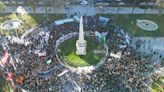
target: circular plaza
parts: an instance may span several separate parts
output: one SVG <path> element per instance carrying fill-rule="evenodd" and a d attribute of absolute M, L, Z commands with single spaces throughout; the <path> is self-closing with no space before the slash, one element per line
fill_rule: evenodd
<path fill-rule="evenodd" d="M 78 37 L 76 36 L 74 37 L 73 37 L 69 39 L 68 39 L 59 46 L 59 51 L 58 53 L 60 57 L 61 57 L 65 64 L 69 65 L 70 66 L 77 67 L 81 67 L 95 65 L 98 63 L 105 54 L 105 52 L 102 52 L 102 54 L 97 54 L 93 51 L 104 51 L 104 49 L 103 44 L 98 42 L 98 40 L 96 43 L 96 39 L 93 37 L 86 37 L 86 40 L 90 43 L 87 43 L 87 55 L 81 56 L 77 55 L 76 52 L 76 46 L 75 48 L 76 41 Z M 66 47 L 68 48 L 65 48 Z"/>
<path fill-rule="evenodd" d="M 99 63 L 105 62 L 107 56 L 106 56 L 108 53 L 108 48 L 106 44 L 99 41 L 96 37 L 89 35 L 91 33 L 89 32 L 88 32 L 89 34 L 87 34 L 85 35 L 85 39 L 87 42 L 87 46 L 86 50 L 87 54 L 85 55 L 77 55 L 76 52 L 76 42 L 78 39 L 78 34 L 76 33 L 71 33 L 64 36 L 58 39 L 60 40 L 56 41 L 59 42 L 57 46 L 57 54 L 56 54 L 57 56 L 64 65 L 68 67 L 81 68 L 87 68 L 88 70 L 88 67 L 92 67 L 94 68 L 99 66 L 101 64 Z"/>
<path fill-rule="evenodd" d="M 26 32 L 20 37 L 2 37 L 3 39 L 5 38 L 1 47 L 1 51 L 0 55 L 2 56 L 1 61 L 1 69 L 3 76 L 11 80 L 8 80 L 10 84 L 12 89 L 19 92 L 26 90 L 28 92 L 118 92 L 123 91 L 127 92 L 132 90 L 143 91 L 147 90 L 147 86 L 144 84 L 149 81 L 148 76 L 152 69 L 149 59 L 152 57 L 146 54 L 142 54 L 137 52 L 135 46 L 139 46 L 136 44 L 141 42 L 137 40 L 133 45 L 132 43 L 133 37 L 122 28 L 115 24 L 111 24 L 107 21 L 105 17 L 101 18 L 103 21 L 100 20 L 95 17 L 88 16 L 84 16 L 84 20 L 87 20 L 87 23 L 84 22 L 84 38 L 82 42 L 86 42 L 86 55 L 79 55 L 77 52 L 78 47 L 77 42 L 81 41 L 80 36 L 79 27 L 79 21 L 73 19 L 73 18 L 57 20 L 51 24 L 47 26 L 48 25 L 39 26 L 30 30 Z M 23 41 L 32 42 L 26 45 L 20 43 L 19 39 Z M 12 39 L 17 39 L 17 41 L 10 40 Z M 91 70 L 89 73 L 85 70 Z M 85 50 L 84 48 L 79 50 Z M 106 20 L 104 23 L 104 19 Z M 10 60 L 10 62 L 6 61 Z M 81 46 L 84 47 L 84 45 Z"/>

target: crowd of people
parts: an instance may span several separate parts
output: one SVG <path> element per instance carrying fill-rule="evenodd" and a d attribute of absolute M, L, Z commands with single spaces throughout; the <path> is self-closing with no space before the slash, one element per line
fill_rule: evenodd
<path fill-rule="evenodd" d="M 103 27 L 99 24 L 99 20 L 92 16 L 87 16 L 89 17 L 84 16 L 84 26 L 84 31 L 90 31 L 109 32 L 106 38 L 106 42 L 109 48 L 109 53 L 116 53 L 122 51 L 121 58 L 117 58 L 113 57 L 109 54 L 106 62 L 99 67 L 91 73 L 80 73 L 70 70 L 61 76 L 57 76 L 67 69 L 65 66 L 61 65 L 56 56 L 55 55 L 55 48 L 56 40 L 60 38 L 62 35 L 67 34 L 73 32 L 77 32 L 79 29 L 79 23 L 76 21 L 60 25 L 51 25 L 48 32 L 44 32 L 43 30 L 35 29 L 35 32 L 27 36 L 28 40 L 32 40 L 32 44 L 26 46 L 21 44 L 13 43 L 9 43 L 7 51 L 10 53 L 10 58 L 8 58 L 14 62 L 15 70 L 12 63 L 8 65 L 3 68 L 1 68 L 4 73 L 4 76 L 9 73 L 11 74 L 13 79 L 16 86 L 16 90 L 19 91 L 22 89 L 27 90 L 27 92 L 126 92 L 127 90 L 136 91 L 145 91 L 149 90 L 147 84 L 146 86 L 146 81 L 150 79 L 146 75 L 153 70 L 149 61 L 150 57 L 143 57 L 139 54 L 134 49 L 129 42 L 131 42 L 132 38 L 128 33 L 124 32 L 122 28 L 119 27 L 115 24 L 107 24 L 107 26 Z M 125 34 L 128 34 L 131 39 L 127 41 Z M 120 48 L 119 44 L 126 44 L 126 47 Z M 43 54 L 38 54 L 38 53 L 46 52 Z M 47 63 L 48 60 L 51 60 L 51 62 Z"/>

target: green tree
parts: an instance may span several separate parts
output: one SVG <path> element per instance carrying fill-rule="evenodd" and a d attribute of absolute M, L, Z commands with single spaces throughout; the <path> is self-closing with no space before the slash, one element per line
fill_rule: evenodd
<path fill-rule="evenodd" d="M 0 11 L 4 10 L 6 7 L 3 3 L 4 2 L 0 1 Z"/>
<path fill-rule="evenodd" d="M 148 0 L 144 1 L 146 2 L 144 14 L 146 14 L 146 12 L 148 8 Z"/>
<path fill-rule="evenodd" d="M 132 15 L 134 11 L 134 10 L 136 6 L 136 1 L 138 0 L 134 0 L 132 11 Z"/>
<path fill-rule="evenodd" d="M 159 10 L 159 14 L 161 14 L 164 7 L 164 0 L 156 0 L 157 6 L 157 7 Z"/>
<path fill-rule="evenodd" d="M 36 4 L 34 3 L 37 3 L 33 0 L 29 0 L 28 3 L 30 7 L 31 7 L 34 12 L 36 11 Z"/>
<path fill-rule="evenodd" d="M 119 13 L 120 3 L 119 4 L 120 0 L 118 0 L 117 3 L 117 8 L 118 6 L 117 11 L 117 15 Z"/>

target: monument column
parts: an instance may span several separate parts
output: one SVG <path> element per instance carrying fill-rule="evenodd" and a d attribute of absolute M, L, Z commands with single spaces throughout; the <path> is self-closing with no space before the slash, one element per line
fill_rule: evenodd
<path fill-rule="evenodd" d="M 84 35 L 83 24 L 83 18 L 81 15 L 80 19 L 79 32 L 79 37 L 77 41 L 76 42 L 76 54 L 79 55 L 86 55 L 86 49 L 87 43 L 84 39 Z"/>

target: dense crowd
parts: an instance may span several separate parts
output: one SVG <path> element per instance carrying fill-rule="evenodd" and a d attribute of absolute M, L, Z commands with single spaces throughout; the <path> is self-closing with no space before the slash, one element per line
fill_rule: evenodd
<path fill-rule="evenodd" d="M 109 48 L 109 53 L 116 53 L 122 51 L 121 58 L 115 58 L 109 55 L 106 62 L 91 73 L 80 73 L 70 70 L 65 74 L 59 77 L 58 75 L 68 68 L 61 65 L 55 55 L 54 49 L 55 49 L 56 40 L 63 35 L 73 32 L 77 32 L 79 28 L 79 25 L 77 21 L 60 25 L 52 25 L 48 32 L 44 32 L 38 29 L 35 29 L 36 32 L 28 35 L 30 39 L 27 39 L 32 41 L 32 44 L 26 46 L 17 44 L 17 43 L 13 44 L 9 43 L 8 46 L 8 53 L 10 53 L 10 60 L 12 60 L 16 69 L 10 64 L 6 66 L 1 70 L 5 72 L 4 75 L 5 77 L 8 72 L 11 73 L 16 86 L 16 91 L 20 91 L 21 88 L 26 90 L 29 92 L 73 92 L 71 91 L 77 92 L 81 92 L 79 91 L 86 92 L 126 92 L 127 90 L 140 91 L 146 91 L 149 89 L 145 83 L 146 80 L 148 80 L 147 73 L 152 71 L 152 67 L 150 67 L 149 57 L 143 57 L 135 51 L 130 44 L 131 40 L 130 39 L 127 43 L 126 39 L 125 34 L 128 34 L 131 39 L 133 38 L 127 33 L 123 31 L 123 29 L 114 24 L 107 24 L 104 28 L 99 24 L 99 20 L 91 16 L 88 17 L 84 16 L 84 26 L 84 31 L 90 31 L 109 32 L 106 38 L 106 42 Z M 119 45 L 123 43 L 126 44 L 126 48 L 120 48 Z M 49 60 L 53 61 L 48 63 L 45 62 Z M 49 39 L 46 41 L 47 33 Z M 37 54 L 45 52 L 47 54 Z"/>

